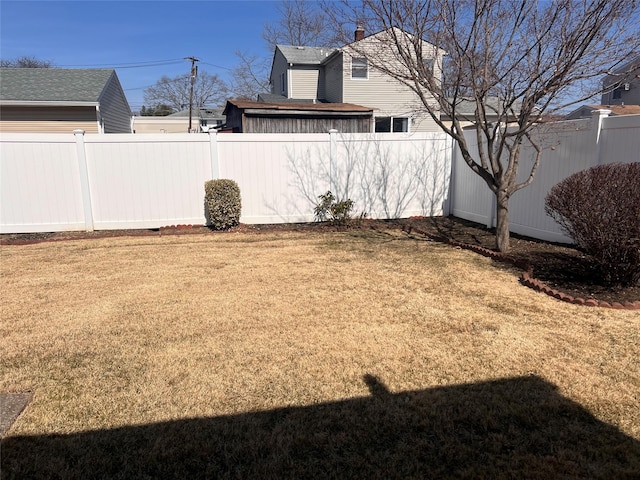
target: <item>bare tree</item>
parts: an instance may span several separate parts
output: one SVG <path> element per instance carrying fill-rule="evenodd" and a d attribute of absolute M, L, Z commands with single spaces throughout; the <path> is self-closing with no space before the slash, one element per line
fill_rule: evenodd
<path fill-rule="evenodd" d="M 49 68 L 53 67 L 53 62 L 46 60 L 39 59 L 35 57 L 31 56 L 24 56 L 13 59 L 5 60 L 0 60 L 0 67 L 25 68 Z"/>
<path fill-rule="evenodd" d="M 329 18 L 319 6 L 318 1 L 296 0 L 281 0 L 278 9 L 280 17 L 277 23 L 268 23 L 264 25 L 263 38 L 267 43 L 271 52 L 277 44 L 300 46 L 335 46 L 339 39 L 333 32 Z"/>
<path fill-rule="evenodd" d="M 235 97 L 255 100 L 258 94 L 270 91 L 269 72 L 274 51 L 277 44 L 300 46 L 321 46 L 330 47 L 338 45 L 341 39 L 341 34 L 337 34 L 329 17 L 321 7 L 319 1 L 307 0 L 281 0 L 277 7 L 279 18 L 275 23 L 265 23 L 262 35 L 269 53 L 264 57 L 244 52 L 236 52 L 239 62 L 233 70 L 233 80 L 232 89 Z"/>
<path fill-rule="evenodd" d="M 234 68 L 232 73 L 233 81 L 231 88 L 235 97 L 248 100 L 255 100 L 258 94 L 270 91 L 269 74 L 269 63 L 267 58 L 261 58 L 256 55 L 249 54 L 238 50 L 236 54 L 240 62 Z"/>
<path fill-rule="evenodd" d="M 639 47 L 638 3 L 633 0 L 552 0 L 541 2 L 529 0 L 363 0 L 356 8 L 351 2 L 344 0 L 339 6 L 333 1 L 325 9 L 338 25 L 347 18 L 373 32 L 380 31 L 373 56 L 371 42 L 354 42 L 350 47 L 361 56 L 366 56 L 372 68 L 385 73 L 412 89 L 419 99 L 419 105 L 457 144 L 467 165 L 484 180 L 496 197 L 496 248 L 502 252 L 509 249 L 509 200 L 514 193 L 532 183 L 539 165 L 542 152 L 531 131 L 550 114 L 569 105 L 581 102 L 601 92 L 603 75 L 624 64 Z M 529 141 L 538 153 L 526 167 L 525 175 L 519 175 L 521 144 Z M 474 152 L 463 132 L 462 125 L 465 120 L 473 121 L 479 152 Z M 460 115 L 461 105 L 470 101 L 475 108 L 473 116 L 466 118 Z M 432 57 L 434 45 L 446 51 L 434 64 L 423 59 Z M 448 123 L 440 119 L 442 115 L 454 120 Z"/>
<path fill-rule="evenodd" d="M 172 78 L 164 76 L 153 86 L 144 90 L 144 102 L 151 107 L 155 107 L 161 105 L 165 105 L 170 107 L 177 111 L 183 110 L 189 108 L 190 98 L 191 77 L 189 73 Z M 199 72 L 195 80 L 193 94 L 193 107 L 216 106 L 223 104 L 228 95 L 228 88 L 225 82 L 216 75 L 205 72 Z"/>

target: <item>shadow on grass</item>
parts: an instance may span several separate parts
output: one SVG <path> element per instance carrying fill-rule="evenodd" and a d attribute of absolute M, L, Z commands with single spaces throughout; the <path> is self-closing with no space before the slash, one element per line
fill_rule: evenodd
<path fill-rule="evenodd" d="M 372 396 L 303 407 L 296 407 L 210 418 L 201 418 L 64 435 L 4 438 L 2 445 L 2 478 L 425 478 L 637 478 L 640 474 L 640 443 L 614 427 L 597 420 L 581 406 L 558 394 L 556 386 L 534 376 L 392 394 L 376 376 L 364 375 Z"/>

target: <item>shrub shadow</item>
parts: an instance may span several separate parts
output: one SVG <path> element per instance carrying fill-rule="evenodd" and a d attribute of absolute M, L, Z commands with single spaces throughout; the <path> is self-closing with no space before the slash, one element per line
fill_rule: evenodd
<path fill-rule="evenodd" d="M 11 436 L 2 441 L 2 478 L 390 478 L 637 478 L 640 473 L 640 443 L 616 428 L 598 420 L 578 404 L 560 395 L 556 387 L 539 377 L 531 376 L 392 394 L 377 377 L 365 374 L 364 379 L 371 392 L 370 396 L 303 407 L 294 407 L 211 418 L 199 418 L 65 435 Z"/>

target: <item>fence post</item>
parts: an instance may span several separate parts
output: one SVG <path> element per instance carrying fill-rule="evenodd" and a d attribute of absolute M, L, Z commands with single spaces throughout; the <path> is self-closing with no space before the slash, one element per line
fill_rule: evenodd
<path fill-rule="evenodd" d="M 335 195 L 337 195 L 337 190 L 336 192 L 334 177 L 337 173 L 336 171 L 337 167 L 337 137 L 338 129 L 329 129 L 330 141 L 330 148 L 329 171 L 329 190 Z"/>
<path fill-rule="evenodd" d="M 444 203 L 443 214 L 445 216 L 449 216 L 453 214 L 454 206 L 454 195 L 456 190 L 455 186 L 456 176 L 457 148 L 457 144 L 452 137 L 447 137 L 448 140 L 451 146 L 449 158 L 450 164 L 449 172 L 448 193 Z M 445 191 L 447 191 L 446 178 L 446 172 L 445 175 Z M 446 153 L 445 155 L 445 166 L 446 164 Z"/>
<path fill-rule="evenodd" d="M 219 166 L 219 158 L 217 142 L 217 131 L 213 130 L 213 131 L 209 130 L 210 150 L 211 171 L 212 179 L 217 179 L 220 177 Z"/>
<path fill-rule="evenodd" d="M 85 223 L 85 227 L 87 231 L 94 231 L 94 224 L 92 210 L 90 186 L 88 172 L 84 136 L 85 131 L 81 129 L 73 130 L 75 138 L 79 171 L 81 189 L 83 206 Z"/>
<path fill-rule="evenodd" d="M 601 150 L 601 144 L 600 139 L 602 128 L 603 123 L 603 119 L 607 117 L 611 112 L 611 110 L 605 109 L 601 109 L 592 111 L 592 131 L 594 136 L 595 144 L 595 167 L 602 163 L 600 158 Z"/>

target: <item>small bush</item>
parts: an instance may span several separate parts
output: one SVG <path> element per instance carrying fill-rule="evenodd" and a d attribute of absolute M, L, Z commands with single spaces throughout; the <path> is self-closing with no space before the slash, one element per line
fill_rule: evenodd
<path fill-rule="evenodd" d="M 589 255 L 604 282 L 610 285 L 632 286 L 640 283 L 640 162 L 629 164 L 612 164 L 600 166 L 576 173 L 554 186 L 545 199 L 545 211 L 554 218 L 583 251 Z"/>
<path fill-rule="evenodd" d="M 344 224 L 351 218 L 351 214 L 354 204 L 353 200 L 347 199 L 338 202 L 330 190 L 324 194 L 318 197 L 320 201 L 316 206 L 314 210 L 315 217 L 317 221 L 328 221 L 334 224 Z"/>
<path fill-rule="evenodd" d="M 231 228 L 239 224 L 241 209 L 241 200 L 239 187 L 235 181 L 227 179 L 218 179 L 205 182 L 205 204 L 209 223 L 215 230 L 223 230 Z"/>

